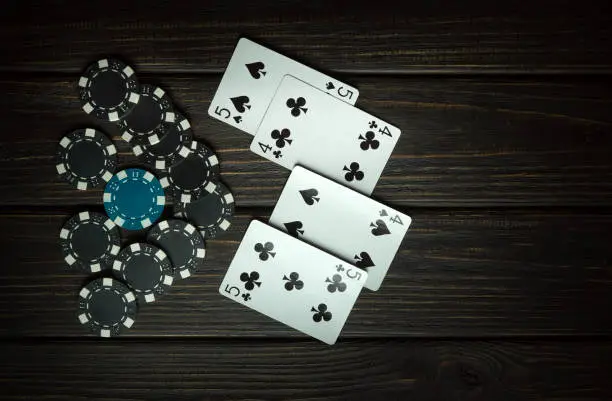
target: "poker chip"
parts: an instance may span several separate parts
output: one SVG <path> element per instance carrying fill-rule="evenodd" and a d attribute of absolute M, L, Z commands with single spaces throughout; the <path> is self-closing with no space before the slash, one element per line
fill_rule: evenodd
<path fill-rule="evenodd" d="M 193 137 L 191 126 L 188 120 L 180 114 L 175 112 L 175 123 L 171 124 L 165 136 L 160 139 L 159 143 L 147 146 L 135 145 L 132 149 L 135 155 L 141 160 L 159 171 L 164 171 L 169 167 L 188 156 L 190 152 L 189 147 Z"/>
<path fill-rule="evenodd" d="M 117 280 L 110 278 L 101 278 L 91 281 L 82 288 L 79 293 L 78 312 L 78 319 L 81 324 L 92 332 L 102 337 L 110 337 L 119 335 L 122 330 L 131 328 L 134 324 L 137 311 L 137 307 L 136 298 L 133 292 L 124 284 Z"/>
<path fill-rule="evenodd" d="M 113 269 L 134 291 L 139 299 L 148 303 L 156 301 L 156 296 L 162 295 L 172 285 L 173 281 L 174 270 L 172 265 L 165 252 L 157 247 L 146 243 L 134 243 L 123 249 L 119 254 L 113 265 Z"/>
<path fill-rule="evenodd" d="M 90 128 L 76 130 L 65 136 L 60 140 L 56 158 L 56 170 L 60 177 L 68 182 L 79 190 L 85 190 L 91 187 L 98 187 L 110 180 L 117 166 L 117 155 L 116 149 L 111 140 L 99 131 Z"/>
<path fill-rule="evenodd" d="M 78 214 L 69 219 L 60 231 L 60 242 L 65 262 L 71 267 L 95 273 L 112 266 L 113 261 L 120 249 L 120 235 L 117 226 L 103 214 L 85 211 Z"/>
<path fill-rule="evenodd" d="M 190 146 L 190 154 L 183 160 L 169 167 L 168 170 L 160 173 L 160 181 L 163 188 L 170 190 L 176 202 L 188 203 L 200 197 L 203 193 L 210 192 L 214 189 L 214 184 L 213 180 L 217 178 L 219 174 L 219 163 L 215 154 L 207 147 L 197 141 L 193 141 Z"/>
<path fill-rule="evenodd" d="M 104 121 L 117 121 L 122 119 L 131 112 L 139 101 L 139 84 L 132 68 L 121 61 L 114 59 L 102 59 L 91 65 L 79 79 L 80 97 L 83 109 L 87 114 L 91 114 Z"/>
<path fill-rule="evenodd" d="M 175 114 L 173 110 L 172 101 L 161 88 L 151 85 L 141 85 L 140 90 L 140 97 L 138 103 L 133 109 L 130 114 L 118 123 L 122 133 L 122 138 L 132 145 L 151 145 L 159 143 L 161 139 L 165 136 L 169 128 L 175 121 Z"/>
<path fill-rule="evenodd" d="M 193 225 L 187 222 L 176 219 L 169 219 L 158 223 L 150 230 L 147 236 L 147 242 L 151 243 L 165 251 L 173 265 L 176 277 L 186 278 L 192 275 L 198 268 L 202 264 L 206 254 L 204 241 L 201 235 Z"/>
<path fill-rule="evenodd" d="M 234 212 L 234 200 L 233 196 L 227 187 L 219 182 L 209 184 L 206 188 L 208 192 L 195 201 L 188 203 L 175 203 L 175 213 L 177 217 L 185 218 L 197 228 L 205 239 L 210 239 L 218 237 L 229 228 Z"/>
<path fill-rule="evenodd" d="M 165 205 L 165 197 L 163 189 L 158 179 L 151 173 L 142 169 L 131 168 L 123 170 L 114 175 L 106 185 L 103 197 L 104 205 L 107 215 L 116 225 L 129 230 L 139 230 L 150 226 L 160 217 Z"/>

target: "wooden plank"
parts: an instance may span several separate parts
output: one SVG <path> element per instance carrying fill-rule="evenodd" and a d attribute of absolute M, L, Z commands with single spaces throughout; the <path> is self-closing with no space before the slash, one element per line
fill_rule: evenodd
<path fill-rule="evenodd" d="M 360 107 L 400 127 L 403 134 L 374 193 L 382 201 L 400 206 L 612 205 L 612 137 L 609 132 L 612 121 L 609 82 L 597 80 L 543 79 L 506 80 L 361 77 L 355 83 L 361 90 Z M 43 78 L 26 76 L 0 80 L 0 115 L 5 127 L 0 133 L 0 173 L 1 205 L 100 204 L 102 191 L 77 192 L 56 178 L 54 156 L 59 138 L 70 129 L 94 124 L 115 137 L 124 164 L 134 163 L 135 159 L 113 125 L 100 125 L 82 111 L 76 95 L 75 78 Z M 197 137 L 212 146 L 220 156 L 223 178 L 233 191 L 240 206 L 272 206 L 290 172 L 250 152 L 250 136 L 209 117 L 207 111 L 220 76 L 201 77 L 144 77 L 144 81 L 157 82 L 170 91 L 178 106 L 189 115 Z"/>
<path fill-rule="evenodd" d="M 225 68 L 238 37 L 244 35 L 263 41 L 290 55 L 324 69 L 342 73 L 363 72 L 406 73 L 610 73 L 612 51 L 609 45 L 611 20 L 605 1 L 585 7 L 551 1 L 538 1 L 530 4 L 529 15 L 519 13 L 525 4 L 515 1 L 495 2 L 473 0 L 441 5 L 437 2 L 426 1 L 405 3 L 383 2 L 374 7 L 367 3 L 330 2 L 260 1 L 249 4 L 238 0 L 229 1 L 185 2 L 170 5 L 161 0 L 147 2 L 147 7 L 118 0 L 87 2 L 72 1 L 59 3 L 55 1 L 22 2 L 4 10 L 0 32 L 2 47 L 1 70 L 80 72 L 88 62 L 101 55 L 117 54 L 130 58 L 140 71 L 191 72 L 220 72 Z"/>
<path fill-rule="evenodd" d="M 343 332 L 342 338 L 374 337 L 450 337 L 577 335 L 608 335 L 612 333 L 612 323 L 607 317 L 612 304 L 609 270 L 612 253 L 608 241 L 608 228 L 612 222 L 612 213 L 591 214 L 538 210 L 407 210 L 415 221 L 379 292 L 362 292 Z M 77 291 L 86 279 L 86 274 L 66 271 L 56 238 L 63 221 L 81 208 L 66 211 L 0 215 L 3 267 L 0 271 L 0 336 L 81 336 L 85 334 L 77 322 L 75 312 Z M 242 210 L 225 238 L 209 242 L 206 266 L 191 279 L 177 283 L 169 294 L 154 304 L 143 307 L 134 328 L 125 336 L 167 337 L 172 336 L 292 337 L 300 339 L 304 336 L 285 326 L 228 300 L 218 295 L 218 287 L 248 224 L 254 216 L 266 222 L 268 210 Z M 142 234 L 134 233 L 126 240 L 133 241 L 142 238 Z"/>
<path fill-rule="evenodd" d="M 3 386 L 3 399 L 49 398 L 133 400 L 181 398 L 214 400 L 229 399 L 290 399 L 295 400 L 334 399 L 369 400 L 375 399 L 450 400 L 467 399 L 513 401 L 528 399 L 555 400 L 601 400 L 610 398 L 612 388 L 608 375 L 611 367 L 612 347 L 610 342 L 509 342 L 405 341 L 344 341 L 330 348 L 312 342 L 207 340 L 179 341 L 162 340 L 153 342 L 133 341 L 90 342 L 54 341 L 40 343 L 4 342 L 0 346 L 5 361 L 0 368 Z"/>

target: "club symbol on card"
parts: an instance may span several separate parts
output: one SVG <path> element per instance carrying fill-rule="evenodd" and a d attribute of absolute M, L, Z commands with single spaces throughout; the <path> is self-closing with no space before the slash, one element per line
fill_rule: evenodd
<path fill-rule="evenodd" d="M 281 151 L 279 150 L 273 152 L 274 157 L 277 159 L 281 158 L 283 156 Z"/>
<path fill-rule="evenodd" d="M 288 281 L 284 284 L 284 288 L 288 291 L 292 291 L 293 289 L 300 290 L 304 287 L 304 284 L 302 280 L 299 280 L 299 274 L 296 272 L 291 272 L 288 278 L 285 274 L 283 277 L 283 281 Z"/>
<path fill-rule="evenodd" d="M 265 65 L 264 63 L 260 62 L 252 62 L 254 63 L 245 64 L 245 65 L 248 70 L 250 74 L 254 79 L 258 79 L 265 75 L 267 71 L 264 71 Z"/>
<path fill-rule="evenodd" d="M 264 261 L 268 260 L 270 256 L 275 258 L 276 253 L 271 251 L 275 248 L 274 247 L 273 243 L 269 242 L 265 242 L 265 244 L 260 243 L 256 243 L 254 247 L 254 249 L 258 254 L 259 252 L 259 259 L 263 261 Z"/>
<path fill-rule="evenodd" d="M 294 222 L 284 223 L 284 225 L 286 229 L 289 234 L 296 238 L 301 234 L 302 235 L 304 234 L 304 230 L 301 230 L 302 226 L 303 228 L 303 223 L 300 221 L 292 221 Z"/>
<path fill-rule="evenodd" d="M 337 272 L 341 272 L 345 270 L 345 269 L 342 264 L 338 264 L 337 266 L 336 264 L 336 268 Z"/>
<path fill-rule="evenodd" d="M 369 123 L 369 127 L 370 129 L 374 129 L 378 127 L 377 123 L 374 121 L 370 121 Z"/>
<path fill-rule="evenodd" d="M 334 84 L 330 81 L 326 84 L 326 89 L 329 90 L 331 90 L 335 88 Z"/>
<path fill-rule="evenodd" d="M 371 227 L 374 227 L 371 231 L 373 235 L 378 236 L 390 234 L 390 232 L 386 224 L 383 220 L 377 218 L 376 222 L 370 224 Z"/>
<path fill-rule="evenodd" d="M 250 290 L 248 291 L 254 290 L 255 286 L 260 287 L 262 283 L 258 281 L 260 276 L 258 272 L 254 271 L 250 273 L 244 272 L 240 275 L 240 279 L 244 284 L 245 289 Z"/>
<path fill-rule="evenodd" d="M 236 116 L 232 118 L 234 119 L 236 123 L 240 123 L 242 121 L 242 117 L 240 116 Z"/>
<path fill-rule="evenodd" d="M 362 268 L 366 268 L 370 267 L 375 266 L 370 256 L 367 252 L 363 251 L 359 255 L 355 255 L 354 258 L 356 262 L 355 263 L 356 266 Z"/>
<path fill-rule="evenodd" d="M 345 291 L 347 287 L 346 283 L 342 282 L 342 277 L 340 274 L 337 274 L 333 275 L 332 279 L 328 278 L 326 278 L 325 282 L 330 284 L 327 285 L 327 290 L 331 293 L 333 293 L 337 291 L 339 292 L 343 292 Z"/>
<path fill-rule="evenodd" d="M 239 96 L 237 97 L 230 98 L 230 99 L 234 106 L 236 110 L 240 113 L 244 113 L 246 110 L 251 108 L 250 103 L 249 105 L 250 100 L 248 96 Z"/>
<path fill-rule="evenodd" d="M 306 100 L 302 97 L 298 97 L 297 99 L 291 98 L 288 99 L 286 103 L 287 107 L 291 109 L 291 113 L 294 117 L 298 117 L 303 111 L 304 115 L 306 113 L 308 109 L 304 107 L 306 104 Z"/>
<path fill-rule="evenodd" d="M 314 322 L 329 321 L 332 319 L 332 314 L 328 309 L 327 305 L 323 303 L 320 303 L 316 309 L 313 305 L 313 307 L 311 307 L 311 312 L 315 312 L 313 316 L 313 320 Z"/>
<path fill-rule="evenodd" d="M 248 301 L 252 299 L 251 295 L 249 294 L 251 293 L 244 293 L 246 294 L 242 294 L 241 297 L 245 300 L 243 301 Z"/>
<path fill-rule="evenodd" d="M 311 206 L 316 202 L 314 201 L 319 202 L 320 198 L 316 197 L 318 195 L 318 191 L 316 189 L 312 188 L 313 189 L 300 190 L 299 192 L 301 195 L 303 199 L 306 204 Z"/>
<path fill-rule="evenodd" d="M 364 177 L 364 172 L 359 170 L 360 166 L 358 162 L 351 162 L 348 168 L 345 164 L 343 171 L 347 171 L 344 176 L 346 180 L 350 182 L 354 180 L 361 181 Z"/>
<path fill-rule="evenodd" d="M 279 148 L 283 148 L 286 144 L 291 146 L 292 140 L 288 138 L 290 137 L 291 133 L 289 129 L 285 128 L 284 128 L 279 131 L 278 129 L 274 129 L 270 134 L 271 138 L 275 140 L 276 146 Z"/>
<path fill-rule="evenodd" d="M 360 147 L 361 149 L 365 151 L 369 149 L 373 149 L 374 150 L 378 148 L 380 144 L 379 140 L 374 139 L 376 134 L 372 131 L 367 131 L 364 138 L 364 135 L 359 135 L 358 139 L 361 140 Z"/>

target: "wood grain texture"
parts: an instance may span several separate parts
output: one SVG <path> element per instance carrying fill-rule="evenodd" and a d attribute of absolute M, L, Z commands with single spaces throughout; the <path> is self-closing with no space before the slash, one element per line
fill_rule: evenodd
<path fill-rule="evenodd" d="M 162 0 L 150 1 L 143 7 L 141 3 L 116 0 L 63 2 L 34 0 L 14 3 L 4 10 L 0 28 L 1 70 L 80 72 L 87 62 L 100 55 L 119 54 L 131 58 L 139 70 L 154 72 L 219 72 L 224 69 L 239 36 L 244 35 L 263 41 L 289 55 L 324 69 L 339 72 L 412 73 L 609 73 L 612 65 L 612 51 L 609 43 L 611 20 L 608 4 L 598 2 L 582 7 L 573 2 L 541 1 L 531 2 L 527 10 L 521 1 L 492 2 L 483 0 L 418 2 L 405 3 L 382 1 L 375 4 L 341 1 L 267 1 L 247 2 L 236 0 L 170 3 Z"/>
<path fill-rule="evenodd" d="M 446 337 L 611 335 L 612 326 L 607 314 L 612 306 L 610 271 L 612 255 L 607 239 L 607 228 L 612 221 L 612 214 L 595 215 L 537 211 L 434 210 L 426 211 L 417 210 L 410 214 L 415 220 L 379 292 L 362 292 L 343 332 L 342 338 L 383 337 Z M 76 296 L 87 274 L 66 271 L 57 242 L 57 234 L 64 220 L 79 209 L 55 213 L 0 215 L 3 268 L 0 272 L 0 334 L 4 336 L 81 336 L 86 334 L 75 320 Z M 154 304 L 143 306 L 134 328 L 126 336 L 166 337 L 171 336 L 291 337 L 304 338 L 302 334 L 218 295 L 218 287 L 250 220 L 254 217 L 266 221 L 268 211 L 254 210 L 239 213 L 226 237 L 209 243 L 205 267 L 191 279 L 176 283 L 169 294 Z M 140 235 L 134 232 L 126 241 L 135 241 Z"/>
<path fill-rule="evenodd" d="M 373 195 L 382 201 L 398 206 L 492 206 L 507 205 L 608 206 L 612 204 L 612 152 L 610 82 L 585 79 L 459 79 L 358 77 L 354 83 L 362 90 L 358 106 L 402 128 L 403 134 Z M 94 125 L 112 135 L 120 149 L 120 159 L 126 166 L 137 161 L 113 124 L 100 125 L 82 111 L 76 95 L 76 79 L 27 77 L 0 80 L 0 117 L 7 128 L 0 132 L 0 205 L 101 204 L 101 191 L 77 192 L 56 177 L 54 156 L 59 138 L 73 128 Z M 220 157 L 223 178 L 233 191 L 239 206 L 270 206 L 275 203 L 290 172 L 252 153 L 249 149 L 251 136 L 210 118 L 206 112 L 220 78 L 216 75 L 195 77 L 144 76 L 142 81 L 158 83 L 170 92 L 178 107 L 189 115 L 197 137 L 213 147 Z"/>
<path fill-rule="evenodd" d="M 189 341 L 162 340 L 153 342 L 133 341 L 54 341 L 39 343 L 4 342 L 0 346 L 5 361 L 0 368 L 3 386 L 3 399 L 51 398 L 128 400 L 145 399 L 270 400 L 314 400 L 329 399 L 340 400 L 489 401 L 517 401 L 531 399 L 555 401 L 574 400 L 592 401 L 605 399 L 612 389 L 608 376 L 611 367 L 612 347 L 609 343 L 563 342 L 480 342 L 383 340 L 343 341 L 332 348 L 311 342 L 195 340 Z"/>

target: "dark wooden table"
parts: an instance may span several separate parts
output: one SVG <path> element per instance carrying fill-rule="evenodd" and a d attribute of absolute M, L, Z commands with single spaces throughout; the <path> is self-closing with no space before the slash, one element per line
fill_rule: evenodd
<path fill-rule="evenodd" d="M 0 19 L 0 164 L 1 290 L 0 295 L 2 399 L 246 399 L 523 400 L 603 400 L 612 398 L 612 243 L 612 101 L 612 19 L 607 9 L 584 2 L 530 2 L 525 15 L 517 14 L 525 2 L 464 1 L 448 5 L 425 0 L 401 7 L 379 2 L 367 8 L 359 2 L 189 1 L 152 1 L 139 6 L 125 1 L 85 2 L 23 1 L 3 9 Z M 206 116 L 209 103 L 240 34 L 254 38 L 357 86 L 361 93 L 358 106 L 400 127 L 404 133 L 373 195 L 412 216 L 415 221 L 379 293 L 363 292 L 336 346 L 328 347 L 219 296 L 216 290 L 250 219 L 268 217 L 289 172 L 249 152 L 250 136 Z M 78 192 L 56 178 L 53 159 L 58 139 L 72 128 L 93 125 L 114 136 L 123 164 L 136 162 L 112 125 L 99 124 L 80 110 L 76 87 L 78 75 L 87 64 L 103 55 L 119 55 L 134 65 L 142 80 L 162 85 L 190 118 L 197 137 L 209 143 L 220 156 L 223 178 L 234 192 L 238 206 L 234 224 L 225 237 L 210 242 L 206 267 L 191 279 L 179 282 L 168 297 L 142 309 L 133 331 L 110 341 L 86 336 L 75 320 L 76 295 L 86 275 L 66 271 L 56 240 L 65 218 L 83 209 L 101 210 L 101 190 Z"/>

